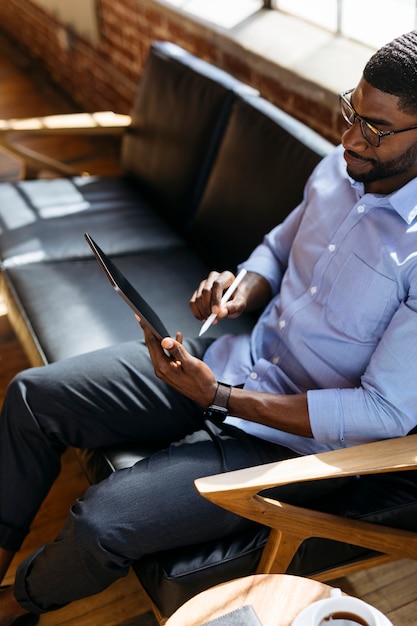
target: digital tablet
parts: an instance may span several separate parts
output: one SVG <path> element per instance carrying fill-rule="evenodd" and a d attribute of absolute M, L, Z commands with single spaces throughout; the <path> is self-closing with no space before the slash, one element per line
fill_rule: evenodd
<path fill-rule="evenodd" d="M 152 308 L 138 292 L 122 273 L 91 237 L 87 232 L 84 236 L 101 267 L 114 289 L 150 329 L 159 340 L 171 335 L 159 317 Z"/>

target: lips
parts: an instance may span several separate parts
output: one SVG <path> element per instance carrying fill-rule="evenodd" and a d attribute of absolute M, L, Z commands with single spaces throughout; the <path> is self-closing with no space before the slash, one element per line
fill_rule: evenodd
<path fill-rule="evenodd" d="M 357 154 L 351 151 L 345 150 L 344 155 L 344 157 L 346 161 L 349 165 L 358 165 L 362 166 L 368 164 L 370 164 L 371 160 L 360 156 Z"/>

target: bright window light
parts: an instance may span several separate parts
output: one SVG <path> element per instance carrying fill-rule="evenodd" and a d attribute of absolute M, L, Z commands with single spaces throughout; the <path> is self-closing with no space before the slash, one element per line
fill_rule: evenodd
<path fill-rule="evenodd" d="M 230 30 L 263 7 L 263 0 L 165 0 L 170 4 L 182 9 L 187 12 L 206 20 L 217 24 Z"/>
<path fill-rule="evenodd" d="M 276 3 L 276 8 L 288 13 L 302 18 L 328 30 L 335 32 L 337 31 L 337 0 L 278 0 Z"/>
<path fill-rule="evenodd" d="M 200 18 L 216 24 L 226 29 L 232 29 L 261 10 L 264 6 L 269 5 L 274 9 L 297 17 L 333 33 L 355 40 L 371 47 L 378 48 L 394 38 L 415 28 L 417 24 L 417 0 L 273 0 L 269 3 L 262 0 L 165 0 L 165 2 Z"/>
<path fill-rule="evenodd" d="M 398 36 L 415 28 L 416 22 L 416 0 L 278 0 L 274 0 L 273 7 L 306 20 L 330 31 L 355 40 L 375 48 L 378 48 Z"/>
<path fill-rule="evenodd" d="M 396 37 L 413 29 L 415 24 L 416 0 L 369 0 L 343 0 L 341 27 L 343 35 L 362 42 L 373 47 L 378 48 Z"/>

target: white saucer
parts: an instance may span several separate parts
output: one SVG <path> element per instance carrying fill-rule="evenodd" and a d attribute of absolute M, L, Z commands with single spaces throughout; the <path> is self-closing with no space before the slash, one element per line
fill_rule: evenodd
<path fill-rule="evenodd" d="M 317 609 L 317 606 L 327 602 L 327 598 L 323 600 L 320 600 L 311 604 L 301 611 L 296 618 L 292 623 L 291 626 L 311 626 L 313 616 Z M 372 611 L 378 621 L 377 622 L 378 626 L 393 626 L 392 622 L 381 612 L 373 606 L 369 605 L 368 606 Z"/>

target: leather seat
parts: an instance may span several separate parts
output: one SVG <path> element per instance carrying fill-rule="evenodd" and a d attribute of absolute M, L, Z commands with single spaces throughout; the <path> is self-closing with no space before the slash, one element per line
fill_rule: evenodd
<path fill-rule="evenodd" d="M 134 564 L 134 569 L 145 590 L 160 613 L 165 616 L 169 616 L 186 601 L 201 591 L 226 581 L 255 573 L 270 532 L 270 528 L 254 523 L 252 530 L 229 537 L 194 546 L 176 549 L 147 556 Z M 346 481 L 343 486 L 331 491 L 331 497 L 306 497 L 301 506 L 337 515 L 417 532 L 417 470 L 355 477 Z M 355 545 L 323 539 L 313 538 L 305 541 L 300 547 L 287 570 L 289 574 L 312 577 L 335 567 L 354 563 L 370 557 L 373 552 Z M 113 471 L 128 467 L 153 453 L 151 449 L 129 448 L 124 447 L 95 451 L 82 451 L 82 465 L 89 481 L 93 483 L 103 479 Z M 311 483 L 306 483 L 306 495 L 311 491 Z M 273 490 L 267 494 L 273 497 Z"/>

